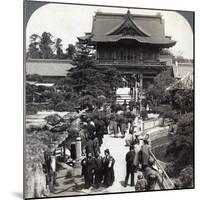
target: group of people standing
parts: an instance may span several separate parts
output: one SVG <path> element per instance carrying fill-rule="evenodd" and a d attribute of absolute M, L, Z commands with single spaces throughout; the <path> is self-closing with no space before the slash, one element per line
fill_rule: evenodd
<path fill-rule="evenodd" d="M 141 122 L 141 117 L 138 118 L 137 115 L 137 111 L 135 107 L 131 107 L 123 105 L 121 109 L 119 109 L 116 111 L 111 113 L 111 114 L 109 117 L 109 124 L 108 129 L 109 134 L 114 135 L 116 138 L 120 136 L 121 133 L 121 138 L 124 138 L 127 131 L 133 133 L 133 132 L 136 127 L 138 128 L 142 128 L 138 126 L 139 122 L 140 120 Z M 137 126 L 134 124 L 137 123 Z"/>
<path fill-rule="evenodd" d="M 103 158 L 98 151 L 97 151 L 93 157 L 91 153 L 87 154 L 87 157 L 83 159 L 81 163 L 82 167 L 82 175 L 84 176 L 85 184 L 85 189 L 89 189 L 92 185 L 93 186 L 96 188 L 98 188 L 103 184 L 104 187 L 108 187 L 112 185 L 115 179 L 114 172 L 114 168 L 115 160 L 110 154 L 109 148 L 104 151 L 105 156 Z"/>
<path fill-rule="evenodd" d="M 103 157 L 99 154 L 101 153 L 100 148 L 103 143 L 103 138 L 106 133 L 107 135 L 107 124 L 104 118 L 99 115 L 94 115 L 93 119 L 89 118 L 88 117 L 85 121 L 85 129 L 87 132 L 87 136 L 85 145 L 84 150 L 84 155 L 86 156 L 82 161 L 81 163 L 82 167 L 82 174 L 84 177 L 85 184 L 85 188 L 88 189 L 92 186 L 96 188 L 99 188 L 103 183 L 103 186 L 108 187 L 112 185 L 114 181 L 114 165 L 115 161 L 114 159 L 110 154 L 109 148 L 104 151 L 104 157 Z"/>

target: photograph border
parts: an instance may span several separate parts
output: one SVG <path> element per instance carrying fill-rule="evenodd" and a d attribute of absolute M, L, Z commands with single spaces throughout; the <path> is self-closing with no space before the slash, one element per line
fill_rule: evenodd
<path fill-rule="evenodd" d="M 150 8 L 152 7 L 144 8 L 146 7 L 123 6 L 99 4 L 82 3 L 60 2 L 48 1 L 44 1 L 24 0 L 23 3 L 23 96 L 24 94 L 23 101 L 23 198 L 26 199 L 51 199 L 55 198 L 76 197 L 96 196 L 103 195 L 123 194 L 132 193 L 130 194 L 138 193 L 157 192 L 183 190 L 192 190 L 196 189 L 195 182 L 196 182 L 195 171 L 195 137 L 196 133 L 195 126 L 195 85 L 196 81 L 195 72 L 195 38 L 195 11 L 190 10 L 168 9 Z M 44 5 L 51 4 L 73 5 L 80 6 L 87 6 L 94 7 L 92 6 L 101 7 L 119 8 L 136 9 L 147 10 L 168 11 L 173 11 L 178 13 L 184 17 L 188 22 L 190 25 L 193 32 L 193 86 L 194 90 L 193 99 L 194 106 L 193 110 L 194 116 L 193 124 L 194 130 L 193 145 L 194 143 L 193 152 L 193 159 L 194 163 L 193 168 L 193 175 L 194 177 L 193 182 L 193 186 L 192 188 L 170 189 L 165 189 L 149 191 L 138 191 L 116 192 L 103 193 L 91 194 L 69 195 L 62 196 L 44 197 L 30 198 L 26 198 L 25 195 L 25 167 L 26 159 L 25 155 L 26 147 L 25 149 L 26 141 L 26 126 L 25 128 L 26 122 L 26 30 L 28 22 L 34 12 L 42 6 L 39 7 L 35 9 L 32 13 L 28 19 L 27 16 L 27 3 L 44 3 Z M 182 14 L 186 12 L 191 14 L 190 15 L 190 16 Z M 193 18 L 191 21 L 191 17 Z"/>

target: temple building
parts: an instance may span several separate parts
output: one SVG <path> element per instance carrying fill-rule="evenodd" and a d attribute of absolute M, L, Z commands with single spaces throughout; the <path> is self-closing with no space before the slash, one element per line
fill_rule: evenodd
<path fill-rule="evenodd" d="M 153 15 L 145 15 L 131 14 L 129 10 L 125 14 L 96 12 L 95 16 L 93 18 L 92 30 L 90 33 L 86 33 L 84 37 L 78 37 L 79 42 L 88 42 L 94 45 L 96 50 L 96 63 L 99 67 L 104 66 L 113 66 L 120 70 L 122 74 L 124 82 L 124 87 L 142 90 L 148 87 L 148 85 L 152 82 L 154 77 L 163 70 L 172 67 L 172 56 L 165 54 L 168 50 L 168 48 L 173 47 L 177 41 L 173 41 L 170 36 L 165 36 L 164 21 L 160 13 Z"/>

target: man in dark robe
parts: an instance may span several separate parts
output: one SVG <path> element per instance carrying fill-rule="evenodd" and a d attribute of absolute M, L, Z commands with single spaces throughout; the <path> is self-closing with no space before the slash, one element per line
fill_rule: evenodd
<path fill-rule="evenodd" d="M 108 187 L 112 185 L 115 179 L 114 172 L 114 165 L 115 161 L 113 157 L 110 154 L 109 149 L 107 149 L 103 152 L 105 153 L 105 157 L 103 159 L 104 175 L 104 183 L 105 187 Z"/>
<path fill-rule="evenodd" d="M 126 155 L 126 173 L 125 182 L 124 186 L 126 187 L 128 183 L 129 176 L 131 175 L 131 186 L 134 186 L 134 174 L 135 168 L 134 163 L 135 155 L 134 146 L 132 145 L 131 144 L 129 152 Z"/>
<path fill-rule="evenodd" d="M 103 159 L 100 155 L 98 151 L 95 156 L 95 171 L 94 169 L 95 177 L 95 184 L 96 188 L 100 188 L 99 187 L 103 179 Z"/>
<path fill-rule="evenodd" d="M 95 133 L 95 125 L 93 121 L 89 118 L 87 120 L 87 130 L 88 134 L 91 138 L 94 137 Z"/>
<path fill-rule="evenodd" d="M 94 171 L 95 167 L 95 163 L 94 158 L 93 158 L 91 153 L 89 153 L 86 158 L 83 159 L 81 163 L 82 167 L 82 175 L 84 176 L 85 184 L 85 189 L 89 189 L 92 186 L 93 182 Z"/>
<path fill-rule="evenodd" d="M 101 146 L 103 142 L 103 137 L 105 129 L 104 126 L 104 121 L 102 119 L 98 118 L 97 117 L 94 121 L 95 124 L 96 136 L 98 138 L 99 142 L 99 146 Z"/>
<path fill-rule="evenodd" d="M 97 137 L 94 137 L 93 141 L 93 145 L 94 155 L 97 155 L 95 154 L 100 153 L 100 149 L 99 140 Z"/>
<path fill-rule="evenodd" d="M 122 138 L 126 137 L 125 136 L 125 132 L 126 133 L 128 127 L 127 126 L 127 121 L 125 117 L 122 117 L 120 121 L 120 127 Z"/>
<path fill-rule="evenodd" d="M 85 151 L 87 156 L 90 152 L 93 157 L 94 155 L 94 146 L 93 141 L 91 137 L 92 136 L 89 136 L 85 146 Z"/>

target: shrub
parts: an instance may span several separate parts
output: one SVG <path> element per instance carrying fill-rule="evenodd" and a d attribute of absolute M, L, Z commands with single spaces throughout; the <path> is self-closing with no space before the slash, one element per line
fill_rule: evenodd
<path fill-rule="evenodd" d="M 177 125 L 178 125 L 176 133 L 171 137 L 171 141 L 167 148 L 166 154 L 167 158 L 169 155 L 170 157 L 172 156 L 174 162 L 173 163 L 175 171 L 179 174 L 179 172 L 187 166 L 189 165 L 193 165 L 193 153 L 194 149 L 193 138 L 194 127 L 193 126 L 193 113 L 187 113 L 180 118 Z"/>
<path fill-rule="evenodd" d="M 37 106 L 31 104 L 27 104 L 26 107 L 26 115 L 32 115 L 37 114 L 38 110 L 39 111 Z"/>
<path fill-rule="evenodd" d="M 70 102 L 71 101 L 65 102 L 67 101 L 62 101 L 58 103 L 57 103 L 55 107 L 55 110 L 60 112 L 64 111 L 68 111 L 69 112 L 73 111 L 75 106 L 74 103 Z"/>
<path fill-rule="evenodd" d="M 193 186 L 193 179 L 194 181 L 193 176 L 194 176 L 193 171 L 193 167 L 191 166 L 189 166 L 187 167 L 182 170 L 181 170 L 180 174 L 179 179 L 181 182 L 181 187 L 184 188 L 192 188 Z"/>

